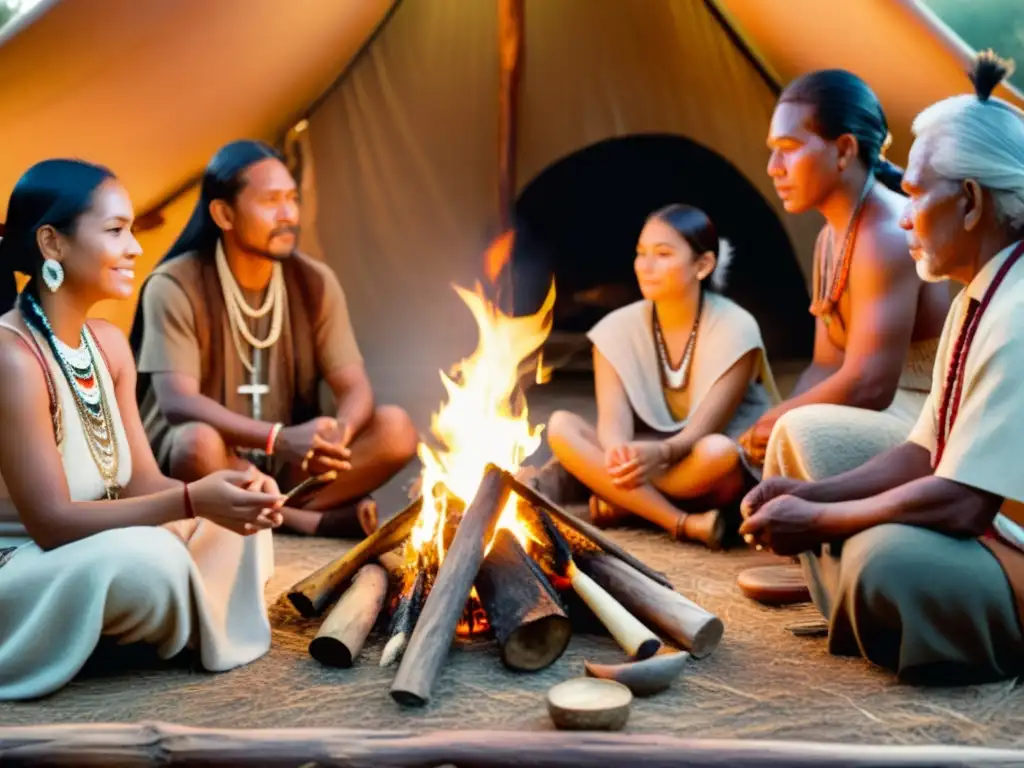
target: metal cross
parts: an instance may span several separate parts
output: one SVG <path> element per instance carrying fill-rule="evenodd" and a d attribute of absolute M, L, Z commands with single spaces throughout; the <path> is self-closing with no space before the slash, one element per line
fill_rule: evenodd
<path fill-rule="evenodd" d="M 252 397 L 252 418 L 258 421 L 262 419 L 262 397 L 270 392 L 269 386 L 260 382 L 262 350 L 253 350 L 253 365 L 249 383 L 238 387 L 238 394 Z"/>

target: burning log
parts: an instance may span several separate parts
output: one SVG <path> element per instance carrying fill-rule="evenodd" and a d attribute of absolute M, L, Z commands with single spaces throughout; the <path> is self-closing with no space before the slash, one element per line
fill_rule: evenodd
<path fill-rule="evenodd" d="M 415 570 L 406 573 L 406 577 L 389 629 L 389 639 L 383 650 L 379 666 L 388 667 L 397 660 L 404 650 L 414 627 L 421 608 L 426 578 L 426 573 L 419 561 Z"/>
<path fill-rule="evenodd" d="M 603 535 L 601 531 L 589 523 L 565 512 L 556 504 L 541 493 L 519 480 L 512 473 L 504 472 L 508 483 L 514 493 L 532 505 L 538 510 L 543 510 L 563 525 L 572 529 L 598 546 L 606 552 L 620 559 L 656 582 L 670 589 L 672 585 L 665 575 L 653 569 Z"/>
<path fill-rule="evenodd" d="M 721 620 L 675 591 L 656 583 L 629 565 L 611 556 L 596 553 L 580 555 L 579 560 L 580 567 L 640 619 L 655 627 L 697 658 L 704 658 L 718 646 L 724 631 L 724 626 Z"/>
<path fill-rule="evenodd" d="M 569 545 L 559 532 L 553 521 L 545 511 L 540 511 L 540 517 L 553 547 L 548 551 L 553 559 L 553 570 L 569 579 L 574 589 L 623 649 L 635 660 L 647 659 L 663 648 L 661 640 L 606 591 L 576 566 Z"/>
<path fill-rule="evenodd" d="M 573 632 L 567 613 L 543 572 L 510 531 L 501 529 L 496 536 L 491 549 L 481 566 L 476 581 L 477 590 L 499 645 L 502 660 L 508 668 L 520 671 L 536 671 L 547 667 L 563 654 Z"/>
<path fill-rule="evenodd" d="M 497 466 L 489 465 L 473 499 L 462 518 L 452 543 L 439 569 L 432 589 L 423 607 L 391 689 L 391 695 L 399 704 L 422 705 L 428 703 L 433 685 L 449 650 L 483 557 L 485 543 L 490 539 L 493 528 L 509 496 L 510 490 L 504 474 Z"/>
<path fill-rule="evenodd" d="M 341 556 L 294 585 L 288 592 L 288 599 L 303 617 L 310 618 L 320 615 L 341 586 L 367 562 L 393 549 L 406 538 L 414 525 L 422 506 L 422 498 L 418 498 L 389 520 L 376 531 Z"/>
<path fill-rule="evenodd" d="M 377 619 L 384 602 L 388 585 L 388 573 L 381 565 L 369 563 L 360 568 L 345 593 L 323 622 L 319 631 L 308 647 L 311 656 L 324 665 L 345 668 L 351 667 L 362 648 L 366 638 Z"/>

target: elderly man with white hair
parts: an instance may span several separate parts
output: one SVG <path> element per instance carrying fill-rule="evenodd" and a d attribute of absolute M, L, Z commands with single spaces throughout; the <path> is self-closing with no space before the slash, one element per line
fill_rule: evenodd
<path fill-rule="evenodd" d="M 988 52 L 979 56 L 972 77 L 976 93 L 946 99 L 921 112 L 913 126 L 915 139 L 902 185 L 910 198 L 901 223 L 923 280 L 952 280 L 964 286 L 951 307 L 939 345 L 931 392 L 918 422 L 906 441 L 875 457 L 851 455 L 841 444 L 811 467 L 798 461 L 802 419 L 780 420 L 771 437 L 765 480 L 744 499 L 743 534 L 781 555 L 799 555 L 814 602 L 828 620 L 829 650 L 838 655 L 861 655 L 911 681 L 938 682 L 999 679 L 1024 672 L 1024 528 L 1024 462 L 1024 146 L 1024 112 L 990 95 L 1011 67 Z M 817 407 L 816 430 L 827 429 L 829 405 Z"/>

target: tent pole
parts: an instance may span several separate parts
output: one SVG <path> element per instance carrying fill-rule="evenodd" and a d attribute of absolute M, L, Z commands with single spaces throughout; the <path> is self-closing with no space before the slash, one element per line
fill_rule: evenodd
<path fill-rule="evenodd" d="M 500 64 L 499 129 L 499 219 L 503 231 L 511 228 L 515 190 L 516 131 L 519 83 L 523 43 L 523 0 L 499 0 L 499 60 Z"/>
<path fill-rule="evenodd" d="M 498 220 L 500 233 L 509 234 L 513 226 L 513 214 L 516 192 L 516 167 L 518 93 L 523 47 L 524 0 L 498 0 L 499 104 L 498 147 Z M 494 282 L 496 302 L 507 311 L 512 311 L 513 298 L 512 293 L 511 240 L 507 238 L 504 247 L 490 249 L 503 254 L 503 264 L 488 264 L 489 278 Z M 493 259 L 495 253 L 489 253 L 489 259 Z"/>

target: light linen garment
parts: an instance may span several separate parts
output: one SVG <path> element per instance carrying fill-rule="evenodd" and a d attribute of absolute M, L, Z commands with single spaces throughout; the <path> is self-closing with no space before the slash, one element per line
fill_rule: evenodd
<path fill-rule="evenodd" d="M 269 530 L 245 538 L 205 520 L 180 522 L 161 527 L 137 527 L 109 530 L 45 552 L 33 542 L 15 515 L 4 484 L 0 489 L 7 502 L 0 511 L 0 548 L 17 547 L 0 569 L 0 700 L 27 699 L 53 693 L 73 679 L 93 652 L 102 635 L 114 636 L 122 643 L 145 642 L 155 646 L 162 658 L 170 658 L 189 646 L 197 647 L 203 668 L 220 672 L 255 660 L 269 651 L 271 636 L 263 589 L 273 570 L 273 549 Z M 60 447 L 70 497 L 77 502 L 103 498 L 105 486 L 89 451 L 70 387 L 43 338 L 34 332 L 62 406 L 64 439 Z M 130 481 L 132 469 L 130 451 L 105 360 L 93 347 L 99 381 L 107 395 L 120 455 L 118 482 L 123 488 Z M 21 330 L 6 325 L 2 333 L 14 331 L 31 343 Z"/>

